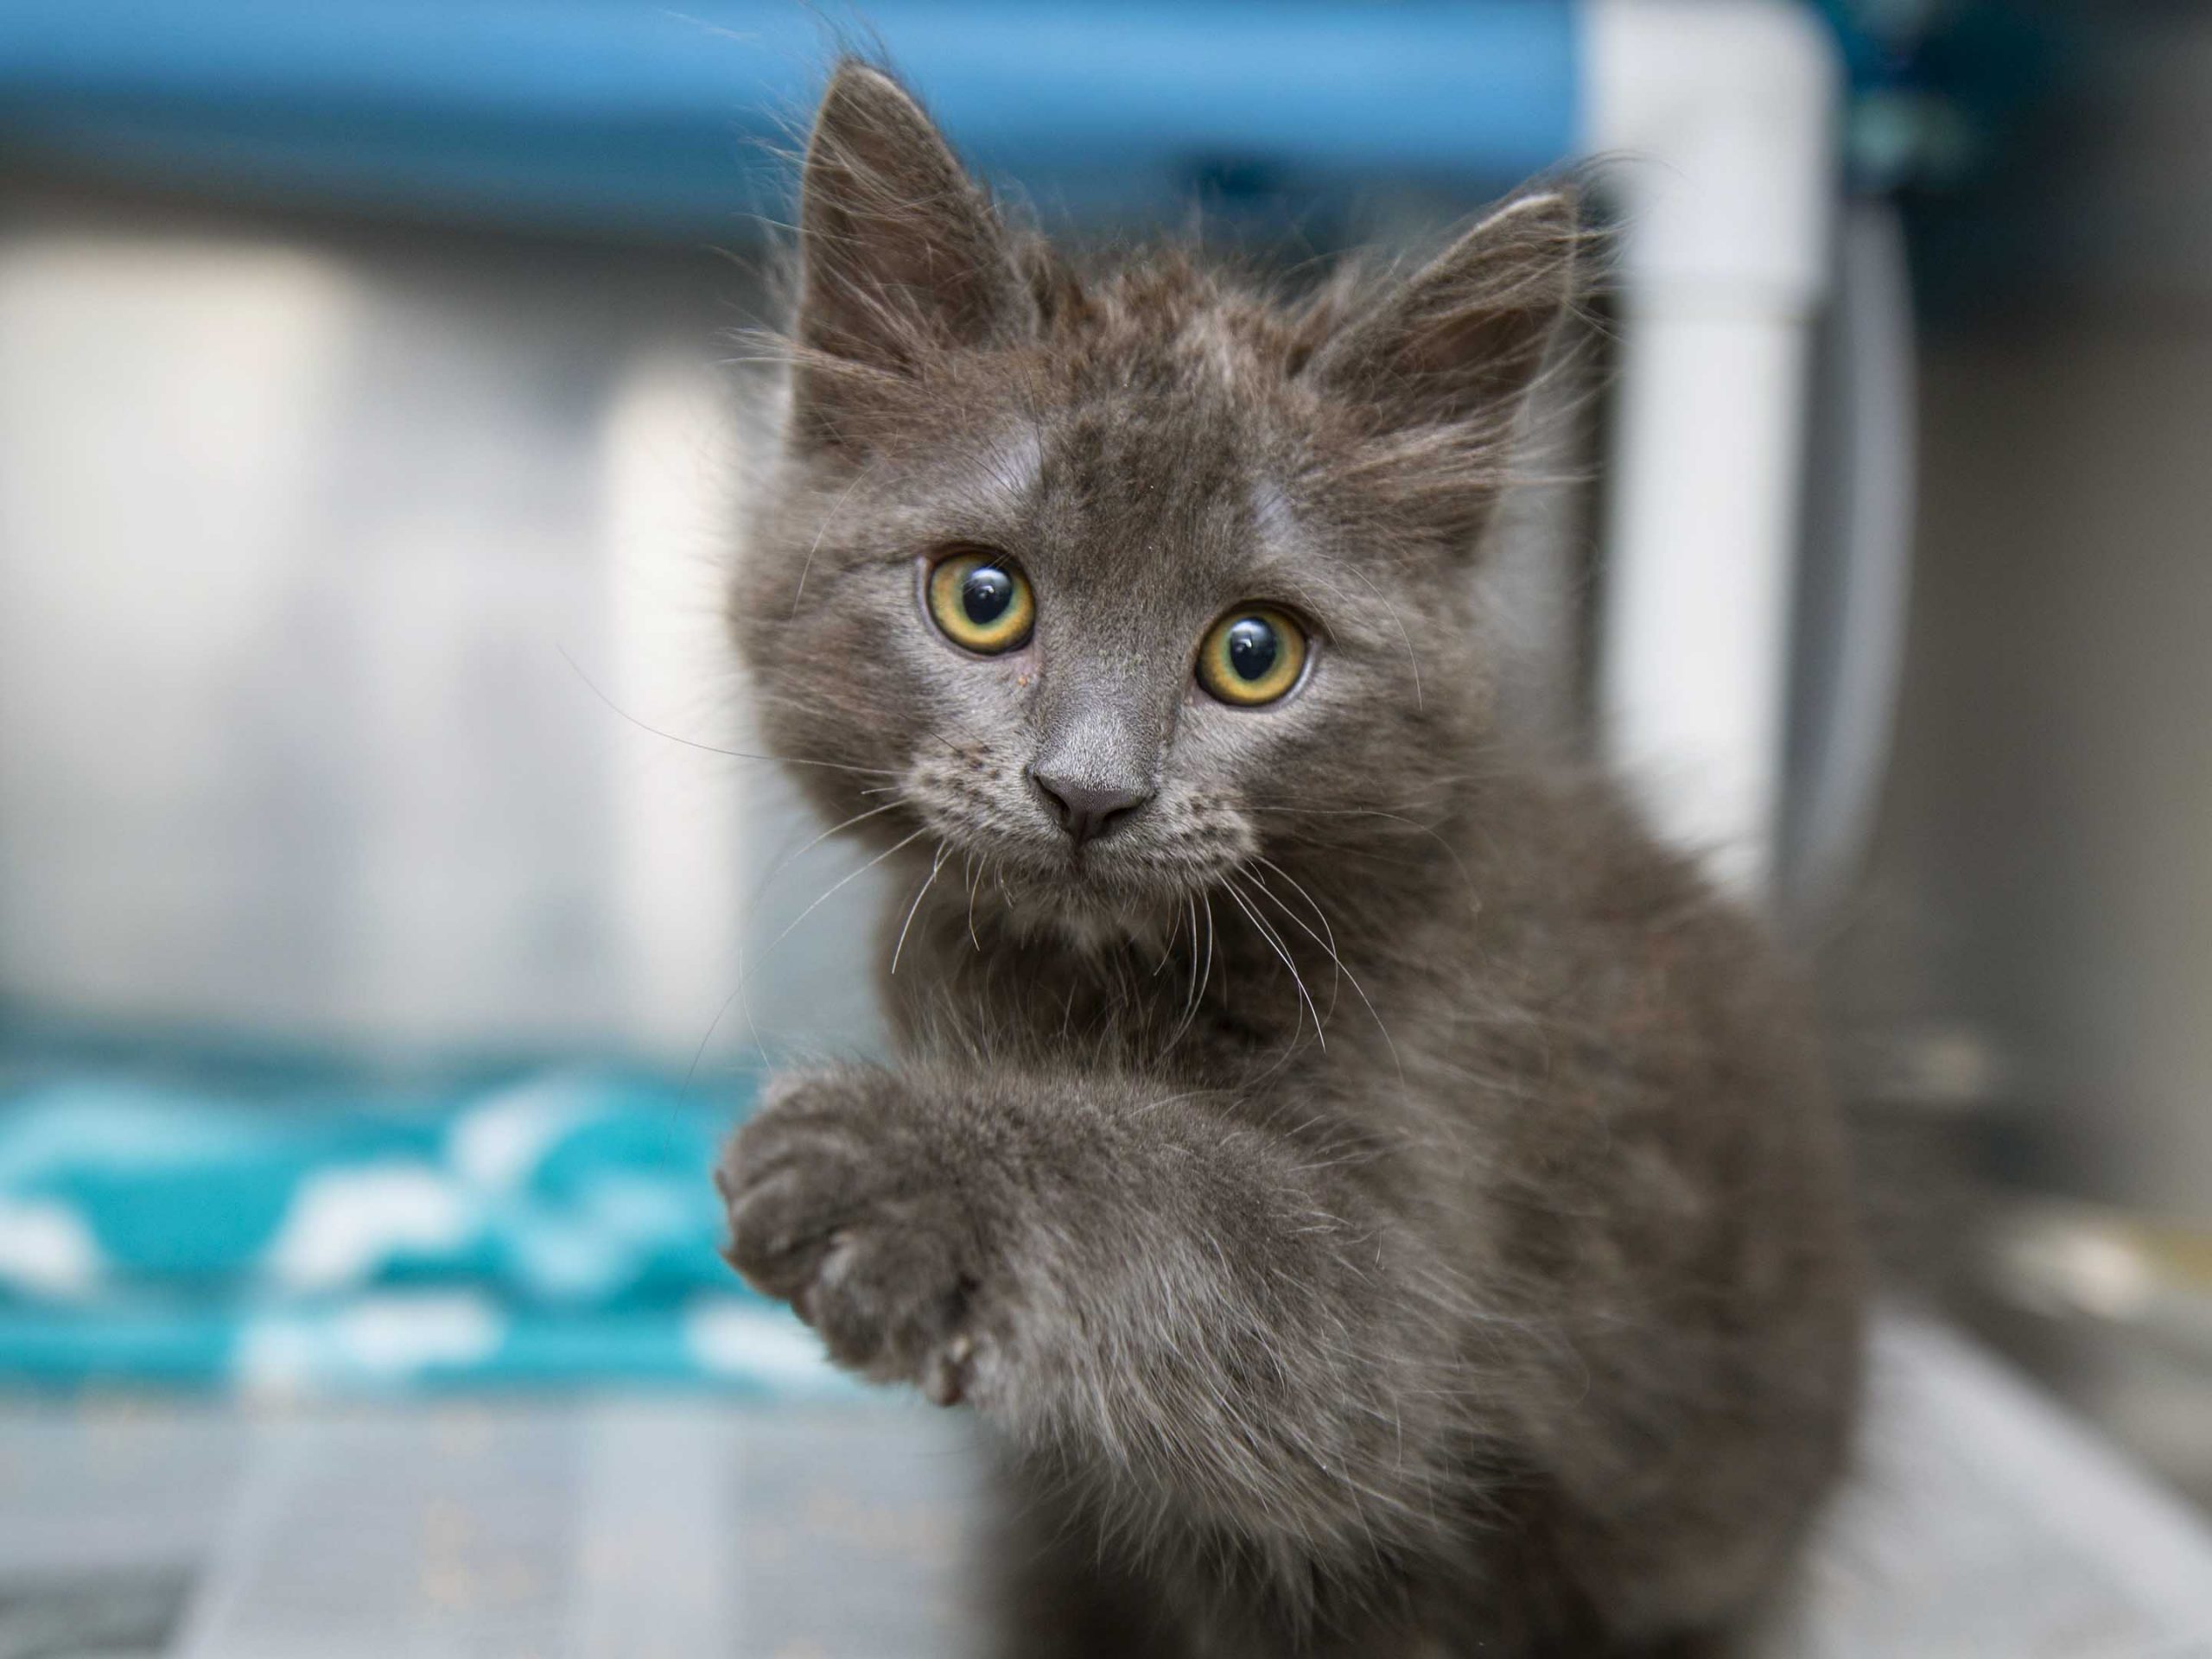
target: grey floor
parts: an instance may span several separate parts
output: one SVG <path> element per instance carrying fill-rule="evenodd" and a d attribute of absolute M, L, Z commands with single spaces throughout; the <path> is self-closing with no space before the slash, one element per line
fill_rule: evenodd
<path fill-rule="evenodd" d="M 975 1650 L 969 1590 L 978 1538 L 974 1454 L 962 1418 L 890 1403 L 784 1412 L 676 1398 L 344 1409 L 152 1406 L 17 1408 L 0 1415 L 0 1659 L 932 1659 Z M 1936 1326 L 1893 1316 L 1878 1338 L 1874 1417 L 1860 1476 L 1832 1521 L 1798 1606 L 1768 1637 L 1767 1651 L 1797 1659 L 2172 1659 L 2212 1655 L 2212 1537 L 2192 1516 L 1979 1352 Z"/>

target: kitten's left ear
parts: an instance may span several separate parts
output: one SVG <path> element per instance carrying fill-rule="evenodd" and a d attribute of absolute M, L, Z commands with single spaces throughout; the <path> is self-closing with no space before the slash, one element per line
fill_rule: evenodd
<path fill-rule="evenodd" d="M 1527 195 L 1510 202 L 1478 224 L 1444 253 L 1391 290 L 1321 348 L 1308 371 L 1318 385 L 1372 408 L 1391 428 L 1482 423 L 1485 428 L 1508 426 L 1542 358 L 1572 291 L 1580 223 L 1575 196 L 1563 189 Z"/>

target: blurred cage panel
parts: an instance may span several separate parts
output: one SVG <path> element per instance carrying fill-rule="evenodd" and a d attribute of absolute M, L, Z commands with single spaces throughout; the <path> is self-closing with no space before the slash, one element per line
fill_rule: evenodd
<path fill-rule="evenodd" d="M 18 1002 L 126 1022 L 449 1046 L 678 1043 L 707 988 L 728 978 L 745 843 L 727 760 L 652 734 L 731 747 L 730 673 L 715 623 L 727 520 L 746 441 L 713 345 L 730 286 L 714 265 L 683 256 L 315 224 L 83 193 L 17 189 L 0 231 L 0 986 Z"/>

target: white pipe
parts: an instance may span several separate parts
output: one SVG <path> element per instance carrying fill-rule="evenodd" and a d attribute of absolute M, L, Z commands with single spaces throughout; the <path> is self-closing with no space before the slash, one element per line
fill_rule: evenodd
<path fill-rule="evenodd" d="M 1770 875 L 1786 708 L 1790 584 L 1796 545 L 1802 392 L 1808 344 L 1800 320 L 1786 315 L 1680 315 L 1661 309 L 1637 316 L 1623 340 L 1600 680 L 1608 748 L 1662 835 L 1708 855 L 1713 872 L 1737 891 L 1757 893 Z"/>
<path fill-rule="evenodd" d="M 1810 330 L 1828 278 L 1838 85 L 1832 42 L 1807 10 L 1778 0 L 1595 0 L 1586 13 L 1586 149 L 1607 162 L 1624 217 L 1620 271 L 1622 330 L 1599 682 L 1605 745 L 1660 832 L 1707 855 L 1714 873 L 1738 892 L 1761 893 L 1772 875 L 1782 773 L 1792 573 L 1795 565 Z"/>

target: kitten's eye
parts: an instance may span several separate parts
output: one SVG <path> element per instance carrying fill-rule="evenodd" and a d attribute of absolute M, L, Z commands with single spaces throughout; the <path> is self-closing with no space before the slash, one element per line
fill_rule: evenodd
<path fill-rule="evenodd" d="M 1282 612 L 1266 607 L 1244 607 L 1230 613 L 1215 624 L 1201 644 L 1197 667 L 1198 680 L 1210 694 L 1230 704 L 1249 707 L 1273 702 L 1288 693 L 1299 682 L 1307 658 L 1307 638 L 1299 624 Z"/>
<path fill-rule="evenodd" d="M 940 560 L 930 571 L 926 584 L 927 606 L 933 621 L 949 639 L 967 650 L 984 654 L 999 654 L 1025 644 L 1031 633 L 1035 611 L 1033 595 L 1027 580 L 1011 561 L 1000 555 L 980 550 L 953 554 Z"/>

